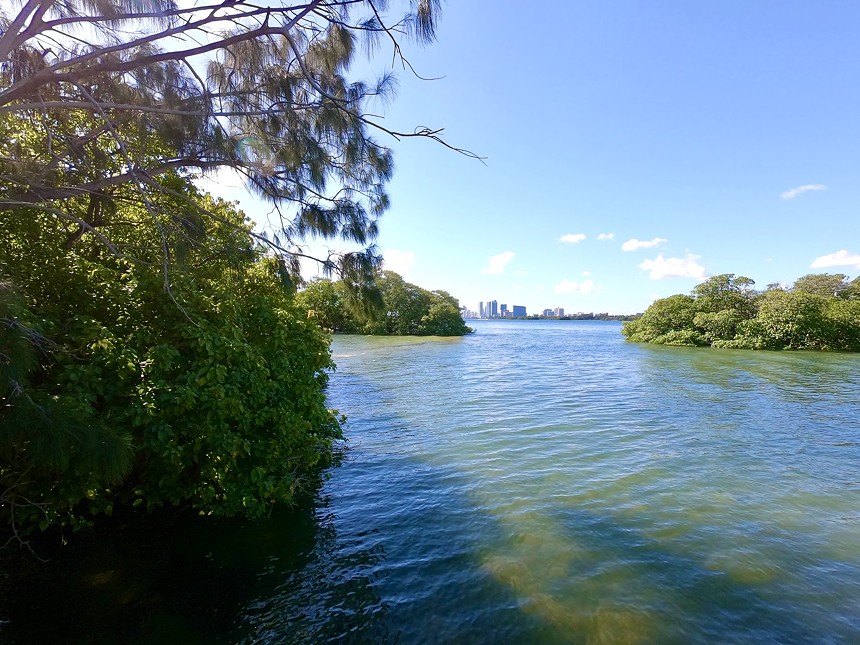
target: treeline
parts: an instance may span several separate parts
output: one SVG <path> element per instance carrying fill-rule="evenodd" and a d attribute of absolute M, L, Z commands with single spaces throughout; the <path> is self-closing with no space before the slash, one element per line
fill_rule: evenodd
<path fill-rule="evenodd" d="M 690 295 L 676 295 L 655 301 L 639 319 L 625 324 L 621 332 L 631 341 L 670 345 L 758 349 L 805 349 L 847 351 L 860 351 L 860 277 L 850 281 L 844 274 L 814 274 L 803 276 L 787 289 L 773 283 L 762 291 L 756 290 L 754 280 L 733 274 L 722 274 L 711 278 L 695 287 Z"/>
<path fill-rule="evenodd" d="M 362 298 L 350 293 L 343 282 L 320 279 L 309 283 L 296 297 L 299 308 L 307 312 L 309 319 L 316 321 L 323 329 L 340 333 L 356 333 L 376 335 L 417 335 L 462 336 L 472 331 L 465 323 L 461 314 L 458 300 L 445 291 L 429 291 L 407 282 L 398 274 L 392 271 L 381 271 L 374 281 L 375 290 L 368 291 Z"/>

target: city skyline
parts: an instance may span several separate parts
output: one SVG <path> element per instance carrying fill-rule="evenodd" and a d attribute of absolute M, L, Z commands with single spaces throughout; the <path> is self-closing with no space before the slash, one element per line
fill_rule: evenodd
<path fill-rule="evenodd" d="M 513 305 L 509 308 L 507 303 L 500 303 L 495 298 L 494 300 L 480 301 L 476 310 L 470 308 L 461 304 L 461 310 L 465 318 L 493 319 L 494 318 L 523 318 L 528 316 L 527 307 L 520 305 Z M 565 309 L 562 307 L 556 307 L 553 309 L 543 309 L 540 314 L 533 314 L 545 317 L 555 317 L 560 318 L 565 316 Z"/>

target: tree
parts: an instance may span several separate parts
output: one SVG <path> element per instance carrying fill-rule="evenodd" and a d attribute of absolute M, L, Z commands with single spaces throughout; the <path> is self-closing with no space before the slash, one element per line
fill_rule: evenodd
<path fill-rule="evenodd" d="M 414 335 L 422 333 L 422 318 L 431 306 L 431 298 L 429 292 L 407 282 L 398 274 L 392 271 L 382 271 L 377 280 L 385 305 L 385 311 L 382 325 L 386 333 L 398 335 Z"/>
<path fill-rule="evenodd" d="M 324 279 L 317 279 L 306 285 L 296 296 L 296 304 L 299 309 L 307 312 L 309 318 L 311 318 L 323 328 L 333 332 L 355 332 L 358 327 L 349 314 L 346 303 L 347 298 L 342 283 Z"/>
<path fill-rule="evenodd" d="M 763 340 L 762 347 L 777 349 L 829 349 L 827 340 L 830 333 L 824 313 L 824 308 L 827 301 L 825 297 L 803 291 L 782 292 L 778 291 L 770 291 L 763 295 L 758 304 L 758 312 L 754 322 L 754 326 L 750 327 L 749 335 L 758 336 Z"/>
<path fill-rule="evenodd" d="M 459 336 L 469 333 L 470 329 L 466 325 L 458 308 L 449 302 L 443 301 L 437 301 L 432 304 L 427 312 L 421 319 L 421 328 L 423 332 L 428 335 L 445 336 Z"/>
<path fill-rule="evenodd" d="M 697 312 L 693 321 L 695 328 L 701 332 L 704 339 L 709 343 L 725 340 L 733 340 L 736 335 L 738 326 L 746 319 L 735 309 L 726 309 L 716 312 Z"/>
<path fill-rule="evenodd" d="M 696 306 L 698 311 L 709 313 L 715 313 L 725 310 L 734 309 L 741 316 L 745 318 L 754 315 L 753 299 L 756 294 L 754 288 L 755 282 L 750 278 L 733 274 L 722 274 L 709 278 L 694 288 L 692 294 L 696 301 Z"/>
<path fill-rule="evenodd" d="M 831 299 L 827 304 L 824 312 L 829 333 L 830 345 L 832 349 L 847 351 L 860 351 L 860 299 Z"/>
<path fill-rule="evenodd" d="M 296 299 L 300 309 L 308 311 L 308 316 L 329 331 L 360 332 L 378 335 L 423 335 L 460 336 L 471 332 L 470 328 L 466 326 L 459 309 L 459 302 L 446 291 L 428 291 L 405 281 L 397 272 L 383 271 L 376 278 L 382 302 L 368 303 L 362 308 L 355 308 L 355 299 L 346 297 L 346 290 L 342 283 L 323 279 L 312 282 L 299 292 Z"/>
<path fill-rule="evenodd" d="M 658 344 L 685 345 L 693 346 L 703 344 L 703 340 L 698 332 L 692 329 L 694 318 L 696 314 L 695 300 L 691 297 L 684 295 L 676 295 L 660 299 L 651 304 L 639 319 L 625 323 L 621 332 L 630 340 L 636 342 L 649 342 Z"/>
<path fill-rule="evenodd" d="M 808 274 L 796 280 L 792 287 L 792 291 L 808 293 L 826 297 L 839 297 L 849 286 L 846 275 L 842 274 Z"/>
<path fill-rule="evenodd" d="M 247 0 L 197 0 L 192 6 L 161 0 L 141 4 L 130 0 L 21 0 L 0 12 L 0 212 L 29 207 L 73 223 L 110 247 L 113 229 L 105 227 L 103 214 L 123 201 L 144 201 L 151 212 L 158 205 L 153 195 L 170 191 L 159 178 L 169 173 L 211 172 L 227 167 L 244 175 L 248 186 L 273 204 L 280 217 L 280 233 L 272 239 L 257 237 L 282 256 L 284 274 L 296 279 L 305 236 L 321 236 L 363 245 L 365 250 L 319 257 L 325 271 L 347 276 L 347 286 L 360 288 L 380 263 L 374 244 L 378 219 L 390 203 L 384 188 L 393 171 L 392 152 L 370 135 L 374 131 L 400 138 L 416 136 L 440 140 L 440 130 L 393 131 L 373 115 L 373 103 L 390 99 L 396 79 L 388 72 L 371 84 L 346 78 L 362 40 L 369 52 L 385 42 L 406 66 L 398 39 L 405 35 L 425 44 L 434 39 L 440 0 L 411 0 L 408 12 L 398 20 L 387 19 L 383 0 L 312 0 L 300 3 L 254 3 Z"/>
<path fill-rule="evenodd" d="M 275 503 L 289 503 L 297 492 L 313 484 L 317 468 L 331 460 L 333 442 L 341 436 L 337 416 L 326 407 L 323 389 L 331 363 L 327 336 L 297 308 L 280 279 L 277 262 L 252 241 L 249 222 L 230 205 L 199 194 L 193 185 L 173 177 L 173 204 L 161 203 L 160 214 L 176 210 L 176 217 L 191 223 L 198 210 L 186 205 L 190 199 L 218 217 L 200 218 L 197 229 L 164 229 L 143 205 L 122 205 L 121 225 L 111 234 L 118 248 L 137 248 L 137 261 L 118 257 L 90 235 L 66 249 L 66 222 L 37 211 L 17 210 L 8 214 L 0 235 L 0 315 L 4 360 L 0 362 L 0 517 L 13 532 L 54 524 L 75 526 L 118 507 L 191 506 L 203 514 L 261 516 Z M 172 298 L 163 288 L 160 258 L 165 233 L 171 266 Z"/>

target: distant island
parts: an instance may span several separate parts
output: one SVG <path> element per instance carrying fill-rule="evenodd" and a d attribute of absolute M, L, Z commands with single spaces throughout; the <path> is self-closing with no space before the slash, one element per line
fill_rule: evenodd
<path fill-rule="evenodd" d="M 464 323 L 458 300 L 443 290 L 429 291 L 406 281 L 398 274 L 392 271 L 381 271 L 376 277 L 373 284 L 362 290 L 351 290 L 345 282 L 320 279 L 310 282 L 296 297 L 296 305 L 324 329 L 334 333 L 378 335 L 462 336 L 474 331 Z"/>
<path fill-rule="evenodd" d="M 667 345 L 778 350 L 799 350 L 860 351 L 860 276 L 849 282 L 845 274 L 812 274 L 801 277 L 789 288 L 770 283 L 764 291 L 755 290 L 753 279 L 733 274 L 722 274 L 710 278 L 695 287 L 690 295 L 675 295 L 655 301 L 640 318 L 625 324 L 621 331 L 629 341 Z"/>

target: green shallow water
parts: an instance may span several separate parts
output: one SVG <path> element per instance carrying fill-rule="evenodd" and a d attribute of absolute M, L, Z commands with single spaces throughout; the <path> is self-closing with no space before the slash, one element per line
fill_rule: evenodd
<path fill-rule="evenodd" d="M 67 637 L 84 642 L 238 642 L 691 643 L 860 643 L 860 357 L 852 355 L 753 352 L 654 347 L 624 343 L 615 322 L 476 322 L 477 334 L 461 339 L 336 337 L 332 347 L 338 366 L 328 391 L 332 405 L 348 416 L 349 449 L 311 505 L 260 524 L 224 527 L 215 532 L 198 524 L 176 528 L 155 548 L 157 529 L 137 531 L 128 540 L 80 547 L 73 562 L 60 565 L 61 581 L 47 596 L 30 587 L 6 610 L 6 635 L 36 642 L 52 635 L 49 626 L 22 628 L 30 605 L 74 615 Z"/>
<path fill-rule="evenodd" d="M 330 489 L 344 503 L 335 510 L 345 531 L 371 526 L 387 557 L 378 564 L 375 586 L 388 609 L 386 623 L 407 641 L 422 641 L 430 631 L 437 640 L 601 642 L 850 642 L 860 640 L 860 367 L 856 355 L 755 353 L 654 347 L 623 343 L 615 323 L 479 322 L 477 335 L 457 341 L 337 338 L 334 347 L 340 370 L 332 385 L 332 402 L 350 416 L 351 461 L 334 476 Z"/>

